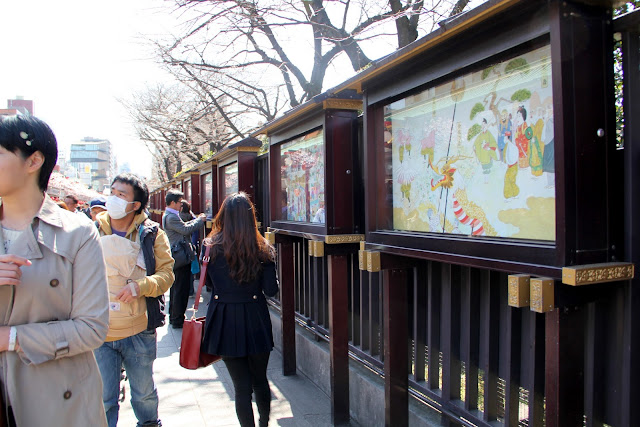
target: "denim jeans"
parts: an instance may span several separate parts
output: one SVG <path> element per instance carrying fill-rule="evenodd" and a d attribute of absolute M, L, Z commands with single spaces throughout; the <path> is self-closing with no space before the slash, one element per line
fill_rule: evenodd
<path fill-rule="evenodd" d="M 103 382 L 103 400 L 109 427 L 116 427 L 118 419 L 121 369 L 123 365 L 128 378 L 131 391 L 131 404 L 138 421 L 137 426 L 158 425 L 158 397 L 153 378 L 153 363 L 156 357 L 156 335 L 155 331 L 145 331 L 133 336 L 111 342 L 106 342 L 94 351 Z"/>

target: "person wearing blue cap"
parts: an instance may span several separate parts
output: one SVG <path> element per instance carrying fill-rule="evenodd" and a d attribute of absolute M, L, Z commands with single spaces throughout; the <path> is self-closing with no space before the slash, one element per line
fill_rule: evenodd
<path fill-rule="evenodd" d="M 106 200 L 102 198 L 97 198 L 99 199 L 95 199 L 90 202 L 90 211 L 91 219 L 96 222 L 96 216 L 101 212 L 106 211 Z"/>

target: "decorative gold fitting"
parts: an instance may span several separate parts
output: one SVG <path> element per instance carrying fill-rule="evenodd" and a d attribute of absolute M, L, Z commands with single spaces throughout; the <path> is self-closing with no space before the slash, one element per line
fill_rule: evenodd
<path fill-rule="evenodd" d="M 367 252 L 369 251 L 363 250 L 362 249 L 358 251 L 359 265 L 359 270 L 364 271 L 368 270 L 368 265 Z"/>
<path fill-rule="evenodd" d="M 327 244 L 339 244 L 356 243 L 364 241 L 365 236 L 361 234 L 345 234 L 343 235 L 326 235 L 324 241 Z"/>
<path fill-rule="evenodd" d="M 372 272 L 379 272 L 381 269 L 380 252 L 372 251 L 366 251 L 367 261 L 367 271 Z"/>
<path fill-rule="evenodd" d="M 313 257 L 314 255 L 314 242 L 313 240 L 309 240 L 308 243 L 308 253 L 310 257 Z"/>
<path fill-rule="evenodd" d="M 512 307 L 525 307 L 530 305 L 530 276 L 525 274 L 508 275 L 508 305 Z"/>
<path fill-rule="evenodd" d="M 363 102 L 362 100 L 357 100 L 341 99 L 331 98 L 323 101 L 323 109 L 331 109 L 354 110 L 362 110 Z"/>
<path fill-rule="evenodd" d="M 366 248 L 366 243 L 363 239 L 361 242 L 360 240 L 360 250 L 363 250 L 363 252 Z"/>
<path fill-rule="evenodd" d="M 275 233 L 268 231 L 266 232 L 265 233 L 265 238 L 270 244 L 275 245 Z"/>
<path fill-rule="evenodd" d="M 311 256 L 318 257 L 323 257 L 324 255 L 324 243 L 321 241 L 310 241 L 313 242 L 313 255 Z"/>
<path fill-rule="evenodd" d="M 549 312 L 553 310 L 555 305 L 554 298 L 554 280 L 550 278 L 532 278 L 530 281 L 530 310 L 539 313 Z"/>
<path fill-rule="evenodd" d="M 563 267 L 562 274 L 562 282 L 567 285 L 576 286 L 617 281 L 630 280 L 634 278 L 634 263 L 613 262 L 611 263 L 605 263 L 576 266 Z"/>

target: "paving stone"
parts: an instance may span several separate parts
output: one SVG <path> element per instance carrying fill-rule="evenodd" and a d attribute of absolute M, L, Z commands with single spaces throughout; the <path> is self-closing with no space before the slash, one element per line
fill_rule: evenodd
<path fill-rule="evenodd" d="M 157 330 L 158 342 L 157 358 L 154 364 L 154 377 L 160 401 L 159 408 L 159 415 L 165 427 L 181 426 L 198 427 L 213 426 L 217 427 L 238 426 L 238 422 L 235 409 L 233 384 L 224 363 L 218 362 L 212 366 L 196 370 L 188 370 L 179 366 L 179 347 L 183 330 L 165 326 Z M 271 355 L 267 372 L 273 396 L 270 425 L 288 427 L 331 426 L 331 407 L 329 397 L 302 374 L 286 377 L 282 375 L 282 357 L 275 349 Z M 124 382 L 127 389 L 127 401 L 120 403 L 119 426 L 134 426 L 137 421 L 130 404 L 130 393 L 129 382 Z M 206 316 L 207 303 L 210 297 L 210 293 L 203 293 L 197 316 Z M 257 426 L 258 413 L 254 402 L 254 411 Z M 190 308 L 193 304 L 193 296 L 188 303 Z"/>

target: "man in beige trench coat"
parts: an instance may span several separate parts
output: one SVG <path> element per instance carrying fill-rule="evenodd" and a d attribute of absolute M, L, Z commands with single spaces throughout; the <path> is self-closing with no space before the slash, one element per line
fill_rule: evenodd
<path fill-rule="evenodd" d="M 92 223 L 58 207 L 44 192 L 57 157 L 57 147 L 55 137 L 47 125 L 32 116 L 16 116 L 0 120 L 0 228 L 0 386 L 10 424 L 21 427 L 44 426 L 107 426 L 102 401 L 102 382 L 92 350 L 102 344 L 108 331 L 108 300 L 106 270 L 97 230 Z"/>

